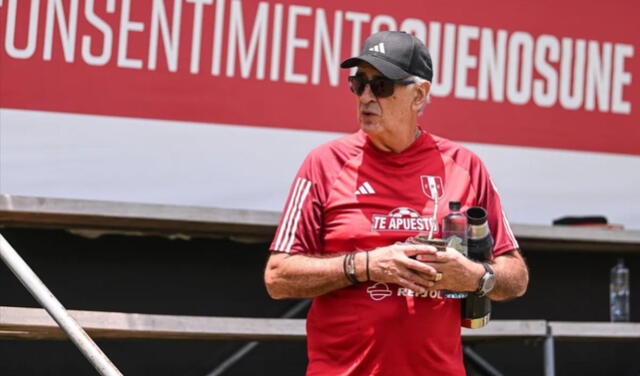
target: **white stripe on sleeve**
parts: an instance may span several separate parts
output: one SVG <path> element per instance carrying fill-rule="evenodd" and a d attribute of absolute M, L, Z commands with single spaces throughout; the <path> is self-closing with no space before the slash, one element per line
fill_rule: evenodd
<path fill-rule="evenodd" d="M 505 225 L 506 228 L 508 232 L 508 234 L 514 246 L 514 248 L 519 248 L 519 245 L 513 233 L 509 222 L 503 210 L 502 212 L 503 218 Z"/>
<path fill-rule="evenodd" d="M 302 207 L 305 200 L 310 190 L 311 186 L 311 181 L 307 181 L 303 191 L 301 198 L 298 203 L 296 210 L 295 219 L 291 231 L 287 233 L 288 237 L 288 243 L 284 243 L 286 247 L 283 249 L 287 252 L 290 252 L 292 246 L 294 241 L 298 223 L 302 212 Z"/>
<path fill-rule="evenodd" d="M 302 178 L 298 178 L 295 184 L 293 192 L 289 200 L 282 222 L 280 226 L 280 230 L 277 237 L 274 249 L 280 251 L 283 237 L 286 232 L 285 230 L 288 226 L 289 220 L 296 200 L 300 192 L 300 188 L 302 185 Z"/>
<path fill-rule="evenodd" d="M 513 233 L 509 222 L 503 209 L 502 211 L 503 220 L 509 236 L 509 237 L 513 244 L 515 248 L 519 248 L 519 245 Z M 495 184 L 491 178 L 489 178 L 489 180 L 496 194 L 499 196 L 499 193 L 497 188 Z"/>

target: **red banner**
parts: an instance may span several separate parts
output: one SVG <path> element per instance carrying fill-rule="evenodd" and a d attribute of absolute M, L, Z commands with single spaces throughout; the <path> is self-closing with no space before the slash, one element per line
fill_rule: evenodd
<path fill-rule="evenodd" d="M 0 0 L 0 107 L 78 113 L 315 130 L 349 132 L 356 129 L 355 100 L 345 84 L 349 72 L 339 68 L 340 61 L 357 53 L 365 37 L 376 30 L 399 29 L 417 34 L 431 50 L 435 62 L 432 101 L 422 119 L 423 126 L 437 134 L 463 141 L 620 153 L 640 155 L 640 117 L 637 112 L 640 99 L 638 44 L 640 6 L 637 1 L 586 2 L 574 0 L 560 2 L 448 1 L 310 1 L 258 2 L 225 0 Z"/>

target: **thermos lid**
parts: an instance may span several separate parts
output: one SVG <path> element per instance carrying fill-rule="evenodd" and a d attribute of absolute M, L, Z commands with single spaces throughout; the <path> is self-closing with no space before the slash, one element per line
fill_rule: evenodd
<path fill-rule="evenodd" d="M 486 211 L 481 207 L 476 207 L 478 206 L 470 208 L 469 208 L 466 213 L 469 225 L 481 225 L 487 222 L 487 216 Z"/>

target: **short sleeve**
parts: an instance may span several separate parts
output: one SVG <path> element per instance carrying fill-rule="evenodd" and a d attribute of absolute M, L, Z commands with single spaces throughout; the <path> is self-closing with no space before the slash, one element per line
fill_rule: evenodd
<path fill-rule="evenodd" d="M 489 226 L 494 242 L 494 246 L 493 253 L 494 257 L 515 249 L 519 249 L 518 243 L 513 233 L 502 207 L 500 198 L 496 188 L 492 181 L 486 168 L 480 159 L 476 156 L 472 175 L 472 179 L 477 195 L 477 205 L 483 207 L 487 212 Z"/>
<path fill-rule="evenodd" d="M 317 166 L 314 166 L 313 159 L 309 156 L 305 160 L 299 170 L 291 186 L 274 239 L 270 247 L 271 251 L 293 253 L 319 253 L 323 250 L 322 243 L 323 205 L 321 197 L 321 176 Z"/>

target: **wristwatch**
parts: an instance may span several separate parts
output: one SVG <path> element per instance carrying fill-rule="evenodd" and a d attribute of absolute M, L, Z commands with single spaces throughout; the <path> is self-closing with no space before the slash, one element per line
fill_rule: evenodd
<path fill-rule="evenodd" d="M 485 261 L 480 264 L 485 268 L 485 272 L 479 281 L 479 287 L 475 292 L 478 296 L 482 297 L 492 291 L 495 286 L 496 282 L 496 278 L 494 273 L 490 266 Z"/>

